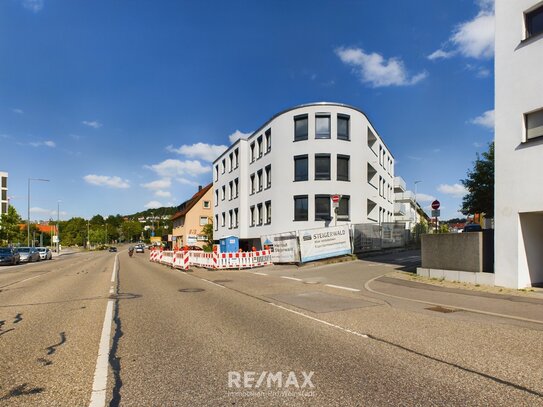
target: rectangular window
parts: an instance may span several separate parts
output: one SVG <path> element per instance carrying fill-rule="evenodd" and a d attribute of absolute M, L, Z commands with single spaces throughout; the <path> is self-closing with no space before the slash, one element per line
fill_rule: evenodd
<path fill-rule="evenodd" d="M 350 196 L 343 195 L 340 200 L 339 202 L 339 206 L 337 209 L 337 219 L 340 220 L 350 220 Z"/>
<path fill-rule="evenodd" d="M 255 142 L 254 142 L 250 144 L 251 156 L 251 162 L 254 162 L 256 159 L 256 151 Z"/>
<path fill-rule="evenodd" d="M 7 201 L 7 190 L 5 189 L 3 189 L 1 194 L 1 198 L 3 201 Z"/>
<path fill-rule="evenodd" d="M 307 221 L 308 219 L 308 196 L 306 195 L 303 195 L 299 196 L 294 196 L 294 220 L 297 221 Z"/>
<path fill-rule="evenodd" d="M 267 201 L 265 202 L 266 216 L 266 224 L 270 224 L 271 222 L 271 201 Z"/>
<path fill-rule="evenodd" d="M 225 200 L 226 190 L 226 186 L 222 186 L 221 191 L 221 200 Z"/>
<path fill-rule="evenodd" d="M 202 226 L 207 225 L 209 221 L 208 217 L 204 216 L 200 216 L 200 226 Z"/>
<path fill-rule="evenodd" d="M 315 220 L 331 220 L 330 211 L 331 203 L 329 195 L 315 195 Z"/>
<path fill-rule="evenodd" d="M 221 165 L 222 163 L 221 170 L 222 174 L 224 174 L 226 169 L 226 161 L 227 160 L 223 159 Z"/>
<path fill-rule="evenodd" d="M 255 174 L 251 174 L 250 179 L 250 193 L 253 194 L 255 193 L 256 184 L 255 183 Z"/>
<path fill-rule="evenodd" d="M 203 208 L 208 209 L 210 208 L 210 201 L 203 201 Z"/>
<path fill-rule="evenodd" d="M 218 215 L 215 215 L 215 230 L 218 230 Z"/>
<path fill-rule="evenodd" d="M 536 111 L 531 113 L 525 114 L 526 138 L 526 140 L 529 140 L 543 136 L 543 109 Z"/>
<path fill-rule="evenodd" d="M 529 38 L 537 35 L 543 33 L 543 5 L 534 10 L 529 12 L 525 14 L 526 38 Z"/>
<path fill-rule="evenodd" d="M 315 180 L 330 180 L 330 154 L 315 154 Z"/>
<path fill-rule="evenodd" d="M 258 190 L 259 192 L 262 191 L 263 187 L 263 172 L 264 171 L 260 170 L 258 172 L 257 170 L 258 186 Z"/>
<path fill-rule="evenodd" d="M 232 200 L 233 196 L 233 181 L 230 181 L 229 184 L 229 190 L 228 194 L 229 200 Z"/>
<path fill-rule="evenodd" d="M 330 130 L 330 116 L 328 115 L 318 115 L 316 116 L 315 125 L 315 138 L 318 139 L 329 139 L 331 131 Z"/>
<path fill-rule="evenodd" d="M 262 157 L 263 153 L 263 140 L 262 136 L 259 136 L 257 140 L 258 150 L 258 158 Z"/>
<path fill-rule="evenodd" d="M 229 229 L 232 229 L 234 220 L 233 217 L 233 210 L 229 210 Z"/>
<path fill-rule="evenodd" d="M 0 177 L 2 178 L 1 187 L 3 188 L 7 188 L 7 177 Z"/>
<path fill-rule="evenodd" d="M 308 156 L 306 155 L 302 155 L 298 156 L 294 156 L 295 175 L 294 180 L 297 181 L 307 181 L 308 179 Z"/>
<path fill-rule="evenodd" d="M 222 212 L 221 219 L 221 226 L 224 227 L 225 225 L 225 212 Z"/>
<path fill-rule="evenodd" d="M 350 140 L 350 130 L 349 126 L 350 122 L 350 117 L 345 115 L 339 115 L 338 113 L 337 120 L 337 138 L 341 140 Z"/>
<path fill-rule="evenodd" d="M 258 224 L 259 226 L 263 224 L 263 207 L 261 203 L 257 205 L 258 219 Z"/>
<path fill-rule="evenodd" d="M 337 158 L 337 180 L 340 181 L 349 181 L 349 165 L 350 157 L 345 155 L 338 155 Z"/>
<path fill-rule="evenodd" d="M 230 173 L 232 171 L 234 167 L 233 162 L 233 153 L 230 153 L 229 156 L 229 167 L 228 169 Z"/>
<path fill-rule="evenodd" d="M 307 140 L 308 138 L 308 118 L 307 114 L 302 116 L 298 116 L 294 118 L 295 130 L 295 134 L 294 141 Z"/>
<path fill-rule="evenodd" d="M 268 129 L 265 134 L 266 142 L 266 152 L 270 152 L 271 150 L 271 129 Z"/>
<path fill-rule="evenodd" d="M 234 197 L 237 198 L 239 195 L 239 181 L 237 177 L 234 181 L 234 193 L 235 193 Z"/>
<path fill-rule="evenodd" d="M 379 163 L 382 167 L 383 164 L 382 159 L 382 146 L 379 146 Z"/>
<path fill-rule="evenodd" d="M 215 167 L 215 181 L 219 180 L 218 179 L 219 173 L 219 168 L 217 164 Z"/>
<path fill-rule="evenodd" d="M 238 228 L 238 208 L 235 208 L 234 211 L 234 227 L 237 228 Z"/>
<path fill-rule="evenodd" d="M 8 208 L 7 203 L 2 203 L 2 209 L 1 207 L 2 212 L 0 213 L 6 213 L 8 212 Z"/>
<path fill-rule="evenodd" d="M 250 226 L 255 226 L 255 206 L 251 206 L 250 209 Z"/>
<path fill-rule="evenodd" d="M 236 148 L 234 152 L 234 164 L 235 162 L 234 168 L 238 168 L 239 162 L 239 150 Z"/>
<path fill-rule="evenodd" d="M 219 196 L 219 190 L 217 190 L 219 189 L 215 190 L 215 206 L 218 206 Z"/>
<path fill-rule="evenodd" d="M 266 181 L 266 188 L 270 188 L 271 186 L 271 165 L 269 165 L 265 167 Z"/>

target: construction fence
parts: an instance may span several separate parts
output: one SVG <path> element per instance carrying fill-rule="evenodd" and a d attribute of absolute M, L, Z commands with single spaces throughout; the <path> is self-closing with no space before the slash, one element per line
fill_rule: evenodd
<path fill-rule="evenodd" d="M 170 266 L 177 269 L 186 270 L 192 266 L 200 267 L 210 269 L 244 269 L 264 266 L 272 264 L 270 251 L 266 250 L 250 252 L 242 252 L 224 253 L 196 251 L 164 251 L 156 249 L 150 251 L 150 261 Z"/>

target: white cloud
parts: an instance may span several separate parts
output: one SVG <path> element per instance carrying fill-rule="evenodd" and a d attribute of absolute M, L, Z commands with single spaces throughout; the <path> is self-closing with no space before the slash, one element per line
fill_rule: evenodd
<path fill-rule="evenodd" d="M 492 58 L 494 54 L 494 35 L 495 31 L 494 0 L 478 0 L 476 2 L 479 7 L 479 12 L 473 19 L 459 24 L 454 28 L 450 37 L 445 45 L 428 56 L 428 59 L 450 58 L 454 55 L 459 54 L 463 56 L 478 59 L 483 59 Z"/>
<path fill-rule="evenodd" d="M 91 127 L 97 129 L 103 126 L 102 123 L 101 123 L 97 121 L 84 121 L 81 123 L 89 127 Z"/>
<path fill-rule="evenodd" d="M 22 0 L 22 4 L 24 8 L 36 13 L 42 10 L 44 6 L 44 0 Z"/>
<path fill-rule="evenodd" d="M 48 140 L 50 141 L 45 141 L 44 144 L 45 146 L 53 148 L 53 147 L 57 147 L 56 146 L 55 142 Z"/>
<path fill-rule="evenodd" d="M 168 151 L 177 153 L 186 156 L 190 158 L 195 158 L 210 162 L 214 161 L 214 160 L 228 148 L 224 145 L 212 145 L 205 143 L 200 142 L 192 145 L 183 145 L 179 148 L 175 148 L 171 145 L 167 147 Z"/>
<path fill-rule="evenodd" d="M 406 86 L 413 85 L 421 81 L 427 77 L 427 72 L 421 72 L 413 76 L 409 75 L 402 60 L 398 58 L 390 58 L 387 60 L 381 55 L 377 53 L 366 54 L 361 48 L 344 48 L 342 47 L 334 50 L 343 63 L 353 67 L 354 71 L 360 78 L 361 82 L 370 84 L 373 87 L 400 86 Z"/>
<path fill-rule="evenodd" d="M 102 186 L 119 189 L 125 189 L 130 187 L 129 181 L 121 178 L 117 176 L 106 176 L 100 175 L 90 174 L 83 177 L 84 180 L 91 185 Z"/>
<path fill-rule="evenodd" d="M 192 186 L 196 186 L 200 185 L 198 182 L 186 179 L 187 178 L 176 178 L 176 181 L 181 184 L 186 185 Z"/>
<path fill-rule="evenodd" d="M 145 208 L 149 209 L 153 209 L 158 208 L 163 206 L 161 202 L 154 200 L 153 200 L 144 205 Z"/>
<path fill-rule="evenodd" d="M 477 124 L 492 130 L 494 129 L 495 117 L 495 111 L 493 110 L 490 110 L 486 111 L 481 115 L 471 120 L 470 119 L 470 123 Z"/>
<path fill-rule="evenodd" d="M 30 208 L 31 215 L 36 215 L 48 217 L 52 217 L 56 219 L 58 215 L 62 217 L 67 215 L 67 212 L 63 211 L 57 212 L 57 209 L 51 210 L 38 207 L 34 207 Z"/>
<path fill-rule="evenodd" d="M 12 109 L 11 109 L 13 113 L 19 114 L 19 115 L 24 113 L 24 111 L 22 109 L 14 108 Z"/>
<path fill-rule="evenodd" d="M 171 179 L 169 178 L 161 178 L 163 179 L 156 180 L 148 183 L 142 184 L 140 185 L 143 187 L 150 190 L 157 190 L 169 188 L 171 185 Z"/>
<path fill-rule="evenodd" d="M 197 176 L 207 173 L 211 171 L 211 167 L 203 166 L 198 160 L 188 160 L 184 161 L 173 159 L 167 159 L 160 163 L 144 167 L 154 171 L 158 175 L 165 178 L 175 177 L 179 177 L 183 178 L 184 175 Z"/>
<path fill-rule="evenodd" d="M 235 143 L 238 139 L 245 139 L 249 137 L 252 133 L 244 133 L 239 130 L 236 130 L 236 131 L 228 136 L 229 140 L 231 144 Z"/>
<path fill-rule="evenodd" d="M 171 192 L 162 190 L 157 190 L 155 193 L 156 196 L 161 197 L 170 198 L 171 196 Z"/>
<path fill-rule="evenodd" d="M 456 183 L 452 185 L 446 184 L 442 184 L 438 186 L 437 190 L 442 193 L 456 198 L 460 198 L 467 194 L 468 192 L 466 188 L 463 185 Z"/>
<path fill-rule="evenodd" d="M 477 148 L 480 148 L 484 146 L 484 144 L 479 142 L 473 142 L 473 146 Z"/>
<path fill-rule="evenodd" d="M 48 140 L 49 141 L 39 142 L 30 142 L 27 144 L 33 147 L 37 147 L 46 146 L 52 148 L 56 147 L 56 143 L 54 141 Z"/>
<path fill-rule="evenodd" d="M 418 203 L 419 202 L 430 202 L 435 200 L 436 199 L 434 196 L 423 193 L 417 193 L 416 198 Z"/>

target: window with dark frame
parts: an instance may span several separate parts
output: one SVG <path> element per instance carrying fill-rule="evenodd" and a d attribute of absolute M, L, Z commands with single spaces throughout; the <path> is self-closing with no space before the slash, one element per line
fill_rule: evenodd
<path fill-rule="evenodd" d="M 538 35 L 543 33 L 543 5 L 525 14 L 526 38 L 530 38 Z"/>
<path fill-rule="evenodd" d="M 266 144 L 266 152 L 270 152 L 271 150 L 271 129 L 269 129 L 265 132 Z"/>
<path fill-rule="evenodd" d="M 331 138 L 330 115 L 315 115 L 315 139 L 327 139 Z"/>
<path fill-rule="evenodd" d="M 298 196 L 294 196 L 294 221 L 307 221 L 308 219 L 308 195 L 302 195 Z"/>
<path fill-rule="evenodd" d="M 345 155 L 337 155 L 337 180 L 340 181 L 350 181 L 349 166 L 350 157 Z"/>
<path fill-rule="evenodd" d="M 341 140 L 350 140 L 350 117 L 346 115 L 342 115 L 338 114 L 337 119 L 337 138 Z"/>
<path fill-rule="evenodd" d="M 219 180 L 218 179 L 219 173 L 219 167 L 217 164 L 215 167 L 215 181 Z"/>
<path fill-rule="evenodd" d="M 238 208 L 235 208 L 234 211 L 234 228 L 238 228 Z"/>
<path fill-rule="evenodd" d="M 221 226 L 224 227 L 225 225 L 225 212 L 222 212 Z"/>
<path fill-rule="evenodd" d="M 221 200 L 225 200 L 226 190 L 226 186 L 223 185 L 221 189 Z"/>
<path fill-rule="evenodd" d="M 331 180 L 330 161 L 330 154 L 315 154 L 315 180 Z"/>
<path fill-rule="evenodd" d="M 263 137 L 261 136 L 259 136 L 257 140 L 258 150 L 258 158 L 262 157 L 263 153 Z"/>
<path fill-rule="evenodd" d="M 329 195 L 315 195 L 315 220 L 324 220 L 326 221 L 331 219 L 330 212 L 331 204 Z"/>
<path fill-rule="evenodd" d="M 227 160 L 223 159 L 221 165 L 222 163 L 221 173 L 224 174 L 226 170 L 226 161 Z"/>
<path fill-rule="evenodd" d="M 229 229 L 232 229 L 233 225 L 233 210 L 229 210 Z"/>
<path fill-rule="evenodd" d="M 215 206 L 218 206 L 219 196 L 219 190 L 217 190 L 219 189 L 215 190 Z"/>
<path fill-rule="evenodd" d="M 270 188 L 271 186 L 271 165 L 267 165 L 265 168 L 266 180 L 266 188 Z"/>
<path fill-rule="evenodd" d="M 239 164 L 239 150 L 236 148 L 234 151 L 235 167 L 236 168 L 238 168 Z"/>
<path fill-rule="evenodd" d="M 251 162 L 254 162 L 256 159 L 256 155 L 255 142 L 254 142 L 250 144 L 251 156 Z"/>
<path fill-rule="evenodd" d="M 543 136 L 543 109 L 525 114 L 525 121 L 526 141 L 541 137 Z"/>
<path fill-rule="evenodd" d="M 251 206 L 250 209 L 250 226 L 255 226 L 255 206 Z"/>
<path fill-rule="evenodd" d="M 294 156 L 294 162 L 295 172 L 294 181 L 307 181 L 308 179 L 308 156 L 306 155 L 302 155 L 298 156 Z"/>
<path fill-rule="evenodd" d="M 228 200 L 232 200 L 233 196 L 233 181 L 230 181 L 229 183 L 229 187 Z"/>
<path fill-rule="evenodd" d="M 232 171 L 234 166 L 233 163 L 233 153 L 230 153 L 229 156 L 229 172 L 231 172 Z"/>
<path fill-rule="evenodd" d="M 337 211 L 337 219 L 340 220 L 350 220 L 350 196 L 344 195 L 343 195 L 339 201 L 339 205 Z"/>
<path fill-rule="evenodd" d="M 265 202 L 266 218 L 266 224 L 270 224 L 271 222 L 271 201 L 267 201 Z"/>
<path fill-rule="evenodd" d="M 258 220 L 258 224 L 259 226 L 263 224 L 263 206 L 260 202 L 258 205 L 257 203 L 257 210 Z"/>
<path fill-rule="evenodd" d="M 218 230 L 218 215 L 215 215 L 215 230 Z"/>
<path fill-rule="evenodd" d="M 257 171 L 258 185 L 258 192 L 262 191 L 263 187 L 263 172 L 264 171 L 261 170 Z"/>
<path fill-rule="evenodd" d="M 251 174 L 250 179 L 251 194 L 254 194 L 255 192 L 255 174 Z"/>
<path fill-rule="evenodd" d="M 308 138 L 308 117 L 307 115 L 304 115 L 300 116 L 296 116 L 294 119 L 294 125 L 295 129 L 294 141 L 307 140 Z"/>
<path fill-rule="evenodd" d="M 239 181 L 237 177 L 234 181 L 234 187 L 235 197 L 236 199 L 239 195 Z"/>

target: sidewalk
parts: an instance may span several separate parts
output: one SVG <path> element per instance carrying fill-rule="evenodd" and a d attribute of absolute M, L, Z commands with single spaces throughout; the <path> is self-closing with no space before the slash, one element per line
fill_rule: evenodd
<path fill-rule="evenodd" d="M 390 297 L 423 303 L 439 305 L 446 307 L 491 315 L 506 317 L 543 324 L 543 294 L 537 293 L 526 295 L 512 295 L 508 293 L 503 294 L 458 288 L 444 287 L 391 276 L 382 276 L 367 282 L 366 287 L 371 292 Z"/>

